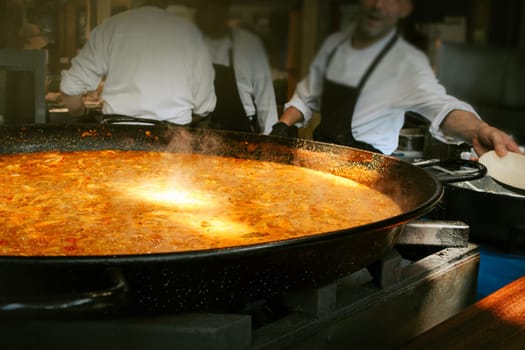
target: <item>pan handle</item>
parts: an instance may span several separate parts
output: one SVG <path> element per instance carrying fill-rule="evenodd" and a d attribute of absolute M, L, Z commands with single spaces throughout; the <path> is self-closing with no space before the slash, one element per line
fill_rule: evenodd
<path fill-rule="evenodd" d="M 460 159 L 450 159 L 446 160 L 433 159 L 412 163 L 412 164 L 422 168 L 431 167 L 436 170 L 437 174 L 434 175 L 444 184 L 475 180 L 484 177 L 487 173 L 487 168 L 482 164 L 476 161 Z M 449 170 L 454 169 L 456 170 Z"/>
<path fill-rule="evenodd" d="M 171 124 L 168 122 L 159 120 L 143 118 L 127 116 L 126 115 L 110 114 L 101 115 L 97 116 L 97 120 L 100 124 L 105 125 L 109 125 L 121 123 L 126 123 L 145 124 L 158 126 Z"/>
<path fill-rule="evenodd" d="M 121 270 L 116 268 L 112 268 L 104 270 L 111 285 L 105 289 L 84 292 L 76 294 L 66 295 L 27 297 L 11 300 L 4 298 L 0 303 L 0 314 L 5 315 L 33 315 L 37 313 L 40 315 L 55 315 L 67 313 L 77 313 L 84 314 L 90 312 L 102 312 L 116 309 L 126 304 L 128 287 L 127 282 L 124 277 Z"/>

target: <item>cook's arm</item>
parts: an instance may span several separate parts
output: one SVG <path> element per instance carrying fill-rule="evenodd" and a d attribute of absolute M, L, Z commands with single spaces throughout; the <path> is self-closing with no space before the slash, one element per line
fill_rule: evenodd
<path fill-rule="evenodd" d="M 323 90 L 325 75 L 325 71 L 327 67 L 330 54 L 334 49 L 348 34 L 341 32 L 329 36 L 324 42 L 309 68 L 309 73 L 303 80 L 298 83 L 294 94 L 290 101 L 285 104 L 285 109 L 276 126 L 280 125 L 279 129 L 283 130 L 285 127 L 289 127 L 295 124 L 298 127 L 302 127 L 309 123 L 312 117 L 314 111 L 320 111 L 321 97 Z M 277 134 L 273 130 L 271 134 Z"/>
<path fill-rule="evenodd" d="M 471 112 L 460 110 L 454 110 L 447 115 L 441 124 L 441 129 L 447 134 L 451 136 L 461 138 L 471 143 L 478 156 L 492 149 L 500 156 L 505 156 L 508 151 L 522 153 L 518 145 L 509 135 L 479 119 Z"/>
<path fill-rule="evenodd" d="M 304 117 L 301 111 L 295 107 L 291 106 L 285 110 L 279 119 L 279 122 L 284 122 L 287 126 L 291 126 L 300 121 L 304 121 Z"/>
<path fill-rule="evenodd" d="M 312 104 L 319 103 L 320 97 L 320 92 L 322 88 L 318 78 L 316 83 L 316 79 L 312 79 L 311 75 L 299 82 L 299 83 L 291 100 L 285 104 L 285 108 L 277 123 L 272 128 L 270 135 L 289 137 L 290 129 L 294 124 L 301 127 L 308 123 L 312 116 L 313 111 L 305 100 L 311 102 Z M 315 94 L 311 92 L 314 87 L 319 93 Z"/>
<path fill-rule="evenodd" d="M 404 85 L 402 86 L 405 106 L 406 110 L 412 110 L 424 116 L 430 116 L 431 125 L 430 130 L 433 136 L 444 143 L 456 143 L 462 141 L 470 143 L 479 156 L 493 148 L 499 156 L 503 156 L 509 151 L 522 153 L 518 146 L 509 135 L 483 121 L 471 105 L 447 94 L 445 88 L 440 84 L 430 66 L 426 56 L 412 57 L 411 64 L 406 68 L 410 70 L 404 73 L 411 78 L 406 80 Z"/>
<path fill-rule="evenodd" d="M 246 56 L 250 57 L 248 60 L 240 58 L 233 63 L 250 62 L 249 71 L 251 71 L 252 79 L 250 85 L 252 89 L 249 94 L 253 96 L 253 102 L 255 103 L 256 121 L 260 128 L 260 132 L 266 135 L 270 133 L 274 124 L 278 121 L 278 115 L 272 75 L 267 53 L 264 47 L 262 40 L 255 36 L 248 42 L 240 42 L 244 47 L 245 51 L 247 47 Z M 234 55 L 236 51 L 234 48 Z"/>
<path fill-rule="evenodd" d="M 277 123 L 273 125 L 270 135 L 284 137 L 290 137 L 290 130 L 291 126 L 300 121 L 304 121 L 304 116 L 300 110 L 295 107 L 291 106 L 287 108 L 279 119 Z"/>
<path fill-rule="evenodd" d="M 80 95 L 69 95 L 61 91 L 61 95 L 62 101 L 66 108 L 68 108 L 70 114 L 75 117 L 81 116 L 85 114 L 86 107 L 85 107 L 82 96 Z"/>
<path fill-rule="evenodd" d="M 104 29 L 107 24 L 103 24 L 93 30 L 87 43 L 80 51 L 76 57 L 72 59 L 70 68 L 61 72 L 62 76 L 60 84 L 60 89 L 63 103 L 68 108 L 71 115 L 76 117 L 84 115 L 86 111 L 83 101 L 83 96 L 89 91 L 95 91 L 100 85 L 101 80 L 107 74 L 108 70 L 107 64 L 108 60 L 107 56 L 108 46 L 111 41 L 106 36 L 111 32 Z"/>

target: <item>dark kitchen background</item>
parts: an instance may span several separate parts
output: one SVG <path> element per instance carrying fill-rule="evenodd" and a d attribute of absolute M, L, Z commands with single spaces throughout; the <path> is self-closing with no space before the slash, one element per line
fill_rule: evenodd
<path fill-rule="evenodd" d="M 252 30 L 261 36 L 265 43 L 274 73 L 276 91 L 279 107 L 283 104 L 293 91 L 298 80 L 303 77 L 312 58 L 324 38 L 332 32 L 350 26 L 354 20 L 358 6 L 358 0 L 233 0 L 232 21 Z M 0 48 L 22 49 L 28 40 L 36 41 L 33 45 L 38 45 L 38 36 L 47 43 L 43 47 L 46 56 L 45 77 L 45 92 L 57 92 L 60 71 L 68 67 L 70 60 L 85 42 L 91 29 L 106 18 L 129 8 L 132 0 L 0 0 L 0 7 Z M 487 47 L 514 49 L 525 47 L 525 0 L 509 0 L 502 2 L 491 0 L 472 0 L 464 1 L 442 0 L 415 0 L 415 11 L 402 25 L 403 34 L 416 45 L 426 52 L 436 69 L 438 53 L 441 43 L 449 42 Z M 23 118 L 38 106 L 15 101 L 23 97 L 4 99 L 0 101 L 0 114 L 5 123 L 16 123 L 18 118 Z M 197 0 L 172 0 L 169 11 L 191 18 Z M 6 69 L 2 69 L 0 74 L 0 96 L 6 96 Z M 26 85 L 35 85 L 34 77 L 25 76 Z M 309 137 L 309 130 L 303 130 L 303 137 Z M 43 94 L 37 85 L 34 93 Z M 48 122 L 48 114 L 39 118 Z M 18 117 L 12 117 L 14 108 Z M 18 74 L 19 81 L 24 74 Z"/>

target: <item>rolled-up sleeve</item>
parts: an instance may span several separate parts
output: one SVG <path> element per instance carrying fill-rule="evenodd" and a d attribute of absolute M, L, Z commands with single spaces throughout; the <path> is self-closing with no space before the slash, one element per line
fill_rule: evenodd
<path fill-rule="evenodd" d="M 342 32 L 333 35 L 327 38 L 310 66 L 308 76 L 299 82 L 292 98 L 285 104 L 284 108 L 295 107 L 303 114 L 304 120 L 296 123 L 296 126 L 303 127 L 311 120 L 314 111 L 319 111 L 321 104 L 321 94 L 322 96 L 326 67 L 327 69 L 329 55 L 336 47 L 349 34 Z"/>
<path fill-rule="evenodd" d="M 481 119 L 480 117 L 471 105 L 447 94 L 446 90 L 439 82 L 427 61 L 426 57 L 421 54 L 420 55 L 411 57 L 412 62 L 407 66 L 411 68 L 405 73 L 412 78 L 405 81 L 402 87 L 405 91 L 403 100 L 406 105 L 408 110 L 415 112 L 423 116 L 431 122 L 429 132 L 437 139 L 446 143 L 459 143 L 464 140 L 453 138 L 444 134 L 440 127 L 442 123 L 449 113 L 455 110 L 461 110 L 473 113 L 477 118 Z"/>
<path fill-rule="evenodd" d="M 263 134 L 270 134 L 272 127 L 277 121 L 277 106 L 270 65 L 267 54 L 262 41 L 259 37 L 252 33 L 236 27 L 233 31 L 233 57 L 234 71 L 237 85 L 237 89 L 245 112 L 247 116 L 256 118 Z M 229 43 L 227 40 L 222 48 L 223 52 L 217 56 L 215 64 L 221 61 L 225 63 L 229 61 L 228 52 L 230 48 Z"/>
<path fill-rule="evenodd" d="M 308 78 L 300 82 L 297 87 L 292 97 L 284 106 L 285 110 L 291 107 L 298 109 L 302 114 L 305 119 L 294 124 L 298 127 L 303 127 L 307 125 L 311 119 L 313 115 L 313 110 L 306 104 L 301 96 L 306 96 L 298 91 L 303 90 L 307 90 L 308 85 L 306 81 Z"/>
<path fill-rule="evenodd" d="M 62 71 L 60 87 L 61 91 L 69 95 L 82 95 L 90 91 L 96 90 L 100 82 L 107 72 L 107 55 L 108 35 L 106 26 L 102 25 L 92 32 L 88 41 L 75 58 L 71 62 L 71 67 L 67 70 Z"/>
<path fill-rule="evenodd" d="M 245 46 L 250 47 L 250 53 L 252 60 L 252 71 L 251 86 L 253 98 L 255 105 L 256 116 L 258 123 L 261 127 L 262 134 L 270 134 L 272 127 L 277 121 L 277 111 L 276 100 L 272 76 L 269 62 L 264 48 L 262 43 L 258 38 L 254 38 L 249 46 L 248 44 Z"/>
<path fill-rule="evenodd" d="M 210 54 L 200 33 L 196 35 L 196 41 L 195 46 L 199 52 L 196 56 L 198 59 L 193 65 L 193 75 L 195 79 L 193 84 L 192 91 L 194 102 L 193 114 L 200 116 L 206 116 L 215 109 L 216 101 L 216 97 L 214 87 L 214 79 L 215 75 Z"/>

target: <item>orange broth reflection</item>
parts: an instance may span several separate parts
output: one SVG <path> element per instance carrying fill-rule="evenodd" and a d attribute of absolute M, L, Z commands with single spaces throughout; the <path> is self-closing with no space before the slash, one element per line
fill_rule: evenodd
<path fill-rule="evenodd" d="M 218 217 L 214 217 L 214 213 L 221 215 L 229 211 L 227 201 L 221 199 L 209 193 L 204 193 L 195 189 L 185 190 L 163 183 L 152 183 L 129 188 L 126 194 L 133 200 L 150 202 L 155 204 L 165 206 L 166 210 L 159 209 L 152 212 L 153 215 L 161 217 L 163 216 L 170 221 L 185 226 L 189 229 L 202 232 L 205 235 L 216 238 L 240 237 L 245 234 L 254 230 L 248 225 Z"/>
<path fill-rule="evenodd" d="M 257 244 L 337 231 L 374 222 L 400 214 L 401 210 L 389 197 L 349 179 L 310 169 L 279 163 L 196 154 L 106 150 L 100 151 L 58 152 L 0 155 L 0 173 L 4 187 L 0 194 L 0 255 L 27 256 L 53 256 L 72 255 L 79 256 L 141 254 L 211 249 Z"/>

